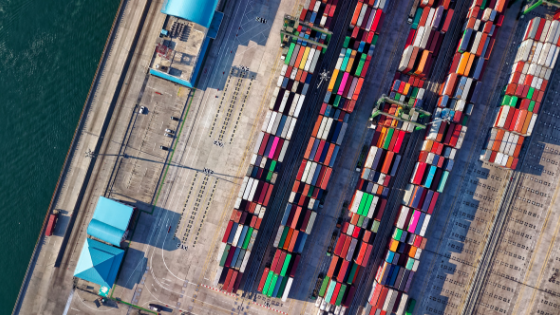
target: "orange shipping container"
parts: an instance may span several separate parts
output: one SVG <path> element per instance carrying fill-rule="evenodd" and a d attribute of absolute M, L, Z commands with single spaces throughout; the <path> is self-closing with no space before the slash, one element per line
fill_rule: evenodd
<path fill-rule="evenodd" d="M 424 50 L 422 53 L 418 66 L 415 72 L 414 73 L 418 75 L 423 73 L 427 70 L 426 67 L 427 64 L 429 60 L 430 57 L 431 59 L 431 52 L 427 50 Z"/>
<path fill-rule="evenodd" d="M 468 61 L 467 65 L 465 69 L 464 75 L 467 76 L 469 76 L 470 71 L 474 61 L 475 57 L 475 55 L 473 54 L 471 54 Z"/>
<path fill-rule="evenodd" d="M 333 275 L 337 264 L 339 259 L 339 257 L 335 255 L 333 255 L 330 266 L 329 267 L 328 271 L 326 276 L 330 278 L 332 278 Z"/>
<path fill-rule="evenodd" d="M 528 112 L 524 123 L 523 125 L 522 132 L 520 132 L 524 135 L 528 134 L 527 133 L 528 128 L 530 124 L 530 122 L 532 118 L 533 113 L 529 112 Z"/>
<path fill-rule="evenodd" d="M 513 157 L 509 156 L 507 162 L 506 161 L 506 166 L 507 168 L 511 168 L 512 163 L 514 159 Z"/>
<path fill-rule="evenodd" d="M 308 145 L 304 154 L 304 158 L 307 159 L 308 159 L 311 153 L 312 149 L 315 139 L 312 135 L 308 143 Z"/>
<path fill-rule="evenodd" d="M 352 26 L 356 25 L 357 22 L 362 8 L 363 4 L 362 2 L 358 2 L 356 7 L 352 18 L 351 23 Z"/>
<path fill-rule="evenodd" d="M 466 52 L 462 54 L 456 73 L 459 75 L 464 75 L 465 69 L 467 65 L 468 61 L 470 57 L 470 53 Z"/>
<path fill-rule="evenodd" d="M 497 132 L 496 138 L 494 144 L 492 148 L 492 151 L 494 151 L 498 152 L 504 135 L 505 133 L 505 131 L 501 129 L 498 129 Z"/>
<path fill-rule="evenodd" d="M 513 128 L 514 131 L 518 133 L 521 133 L 523 129 L 524 124 L 527 117 L 527 110 L 520 110 L 514 125 Z"/>

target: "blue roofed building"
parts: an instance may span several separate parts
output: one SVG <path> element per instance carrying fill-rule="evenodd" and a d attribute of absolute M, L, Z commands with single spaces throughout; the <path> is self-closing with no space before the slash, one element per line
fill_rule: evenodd
<path fill-rule="evenodd" d="M 130 221 L 134 211 L 134 207 L 121 203 L 117 201 L 100 196 L 93 215 L 92 219 L 89 224 L 87 230 L 87 234 L 95 238 L 120 247 L 121 242 L 126 238 L 128 232 Z"/>
<path fill-rule="evenodd" d="M 223 13 L 215 11 L 219 0 L 166 0 L 163 4 L 161 12 L 169 16 L 156 43 L 156 48 L 150 69 L 150 74 L 188 87 L 193 88 L 200 72 L 210 41 L 216 37 L 223 18 Z"/>
<path fill-rule="evenodd" d="M 112 287 L 114 283 L 124 256 L 124 250 L 104 244 L 92 239 L 86 238 L 73 276 L 102 286 L 100 290 L 106 292 Z"/>

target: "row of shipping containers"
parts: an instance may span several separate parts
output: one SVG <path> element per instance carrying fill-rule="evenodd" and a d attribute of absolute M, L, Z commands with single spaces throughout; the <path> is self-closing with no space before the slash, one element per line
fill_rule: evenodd
<path fill-rule="evenodd" d="M 507 84 L 503 91 L 500 103 L 496 111 L 494 122 L 488 136 L 488 141 L 482 151 L 480 160 L 508 169 L 516 169 L 520 152 L 526 137 L 531 136 L 538 117 L 540 107 L 560 51 L 560 22 L 556 20 L 548 20 L 537 17 L 528 22 L 522 42 L 518 48 Z"/>
<path fill-rule="evenodd" d="M 435 59 L 439 53 L 444 36 L 448 30 L 454 14 L 453 5 L 452 0 L 445 0 L 435 4 L 434 1 L 423 1 L 419 3 L 419 7 L 416 11 L 407 38 L 404 51 L 401 58 L 398 69 L 401 72 L 420 77 L 424 77 L 428 76 L 433 65 Z"/>
<path fill-rule="evenodd" d="M 448 75 L 440 88 L 438 101 L 425 135 L 420 152 L 408 185 L 407 185 L 392 228 L 391 237 L 384 251 L 383 260 L 376 270 L 375 279 L 369 296 L 365 314 L 388 314 L 392 313 L 403 314 L 410 308 L 414 308 L 415 300 L 408 297 L 414 276 L 419 267 L 421 255 L 427 243 L 425 236 L 439 196 L 444 190 L 455 162 L 455 158 L 462 145 L 466 133 L 469 119 L 479 95 L 478 90 L 482 87 L 481 79 L 494 44 L 496 29 L 501 25 L 506 2 L 502 0 L 472 0 L 466 19 L 462 29 L 463 34 L 457 44 L 454 57 Z"/>
<path fill-rule="evenodd" d="M 333 21 L 334 14 L 336 13 L 337 5 L 339 0 L 306 0 L 302 9 L 299 20 L 303 22 L 306 22 L 322 28 L 329 29 Z"/>
<path fill-rule="evenodd" d="M 267 267 L 262 275 L 258 290 L 269 297 L 281 297 L 286 300 L 291 286 L 279 284 L 280 279 L 291 283 L 296 272 L 299 260 L 294 260 L 288 268 L 290 275 L 278 274 L 279 268 L 275 266 L 276 257 L 299 256 L 305 249 L 306 241 L 316 220 L 321 201 L 325 196 L 330 178 L 348 127 L 348 122 L 361 92 L 373 54 L 383 18 L 383 11 L 387 3 L 385 0 L 372 0 L 368 1 L 359 1 L 353 11 L 348 31 L 327 88 L 319 114 L 316 120 L 295 180 L 292 190 L 273 244 L 276 249 L 273 260 Z M 337 314 L 344 313 L 347 302 L 353 299 L 354 291 L 349 289 L 350 285 L 339 283 L 324 289 L 329 291 L 329 303 L 335 308 Z M 351 284 L 358 270 L 358 264 L 348 268 L 348 280 Z M 349 257 L 361 250 L 353 245 L 347 249 Z M 362 251 L 364 255 L 367 248 L 365 245 Z"/>
<path fill-rule="evenodd" d="M 300 24 L 295 33 L 298 38 L 291 38 L 286 55 L 282 57 L 284 62 L 278 79 L 262 126 L 253 149 L 249 167 L 241 184 L 230 219 L 226 227 L 219 250 L 217 260 L 219 264 L 219 282 L 222 286 L 222 290 L 233 292 L 237 290 L 248 263 L 252 249 L 257 237 L 260 226 L 272 197 L 278 174 L 294 132 L 298 118 L 309 90 L 311 79 L 324 49 L 308 42 L 310 40 L 327 44 L 330 37 L 325 33 Z M 326 8 L 324 2 L 307 1 L 304 11 L 312 11 L 316 14 L 317 10 L 313 11 L 315 7 Z M 336 7 L 336 0 L 326 2 L 333 14 Z M 301 14 L 302 18 L 307 18 L 307 14 Z"/>

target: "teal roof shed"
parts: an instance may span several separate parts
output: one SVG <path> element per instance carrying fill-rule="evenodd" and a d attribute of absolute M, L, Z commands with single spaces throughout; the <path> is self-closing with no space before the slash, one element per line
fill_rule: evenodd
<path fill-rule="evenodd" d="M 134 207 L 100 196 L 91 221 L 87 229 L 87 234 L 93 237 L 114 245 L 119 246 L 128 228 L 134 209 Z"/>
<path fill-rule="evenodd" d="M 74 276 L 99 285 L 106 287 L 110 289 L 114 283 L 124 256 L 124 250 L 107 245 L 92 239 L 86 238 L 74 274 Z"/>
<path fill-rule="evenodd" d="M 198 24 L 208 29 L 210 26 L 219 0 L 166 0 L 163 5 L 161 12 L 165 14 L 178 17 Z"/>

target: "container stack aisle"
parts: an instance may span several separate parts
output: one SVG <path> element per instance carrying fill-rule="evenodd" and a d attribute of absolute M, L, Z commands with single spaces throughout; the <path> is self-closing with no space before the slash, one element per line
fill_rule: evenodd
<path fill-rule="evenodd" d="M 350 26 L 327 89 L 320 112 L 317 118 L 294 184 L 280 225 L 273 244 L 276 249 L 273 260 L 267 266 L 258 287 L 258 291 L 269 297 L 287 298 L 307 239 L 313 228 L 321 201 L 324 196 L 341 146 L 348 126 L 348 121 L 360 94 L 378 37 L 377 33 L 382 21 L 383 11 L 387 2 L 383 0 L 371 0 L 365 2 L 359 1 L 353 12 Z M 351 292 L 346 290 L 346 285 L 338 285 L 336 291 L 332 288 L 331 296 L 332 304 L 337 305 L 340 311 L 342 302 L 347 295 L 351 298 Z M 350 272 L 356 273 L 358 269 L 356 265 Z"/>
<path fill-rule="evenodd" d="M 503 96 L 497 111 L 493 126 L 489 132 L 487 145 L 483 149 L 480 159 L 485 162 L 489 162 L 507 169 L 517 169 L 518 159 L 525 137 L 531 136 L 546 89 L 560 51 L 560 22 L 556 20 L 552 21 L 537 17 L 530 21 L 526 29 L 523 41 L 518 49 L 507 85 L 503 92 Z"/>
<path fill-rule="evenodd" d="M 382 115 L 373 127 L 375 131 L 360 177 L 346 216 L 350 218 L 350 222 L 344 223 L 327 273 L 322 283 L 317 303 L 321 310 L 329 308 L 333 300 L 329 296 L 328 288 L 347 286 L 348 295 L 344 305 L 349 306 L 356 291 L 355 281 L 360 268 L 366 267 L 372 254 L 374 240 L 380 226 L 393 178 L 396 174 L 402 160 L 403 144 L 407 136 L 415 130 L 415 125 L 405 120 L 394 119 L 389 116 Z M 416 17 L 409 33 L 401 61 L 406 66 L 395 74 L 388 98 L 403 103 L 415 108 L 422 108 L 425 91 L 425 79 L 431 72 L 431 60 L 437 55 L 452 18 L 454 4 L 447 1 L 423 1 L 416 13 Z M 402 295 L 396 294 L 377 299 L 381 309 L 404 309 L 408 299 L 401 299 Z M 393 116 L 408 118 L 412 123 L 418 120 L 418 112 L 409 117 L 398 113 L 404 109 L 393 103 L 383 103 L 378 109 Z M 417 71 L 422 58 L 411 57 L 407 52 L 414 50 L 430 58 L 423 61 L 422 71 Z M 398 280 L 406 285 L 409 274 L 403 271 L 399 276 Z M 435 207 L 436 196 L 428 206 Z M 425 55 L 419 47 L 427 47 Z M 419 34 L 418 27 L 422 27 Z"/>
<path fill-rule="evenodd" d="M 418 268 L 422 251 L 426 247 L 427 240 L 424 236 L 426 232 L 439 195 L 444 189 L 449 175 L 453 168 L 455 156 L 460 148 L 467 131 L 467 125 L 478 96 L 477 90 L 480 86 L 484 68 L 492 50 L 496 28 L 500 26 L 503 19 L 502 13 L 506 5 L 506 0 L 474 0 L 469 9 L 462 36 L 458 44 L 449 73 L 439 92 L 438 102 L 428 129 L 410 181 L 406 188 L 392 231 L 392 236 L 383 257 L 384 259 L 376 271 L 375 279 L 369 296 L 365 314 L 381 314 L 394 312 L 400 314 L 413 310 L 416 302 L 407 297 L 414 275 Z M 396 298 L 400 303 L 394 302 Z"/>
<path fill-rule="evenodd" d="M 297 31 L 297 39 L 291 38 L 288 51 L 284 58 L 284 63 L 270 103 L 250 161 L 250 165 L 241 185 L 229 222 L 222 238 L 218 256 L 220 282 L 223 290 L 230 292 L 236 292 L 246 267 L 263 218 L 267 207 L 271 199 L 278 172 L 283 161 L 307 93 L 312 76 L 324 49 L 307 42 L 311 40 L 324 44 L 328 44 L 329 35 L 299 24 Z M 315 1 L 308 2 L 304 10 L 308 9 Z M 329 10 L 334 6 L 329 4 Z"/>

